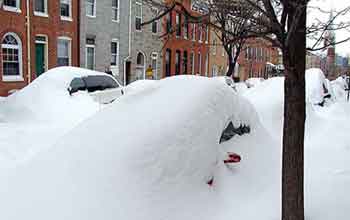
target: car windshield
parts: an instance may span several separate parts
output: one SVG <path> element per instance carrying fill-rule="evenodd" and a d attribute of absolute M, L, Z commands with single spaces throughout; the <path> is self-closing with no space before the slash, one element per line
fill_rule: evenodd
<path fill-rule="evenodd" d="M 92 92 L 100 90 L 110 89 L 113 88 L 118 88 L 119 86 L 117 82 L 112 78 L 108 76 L 100 75 L 95 75 L 93 76 L 88 76 L 75 78 L 72 80 L 68 89 L 69 93 L 72 94 L 78 91 L 82 91 L 87 90 L 88 92 Z"/>

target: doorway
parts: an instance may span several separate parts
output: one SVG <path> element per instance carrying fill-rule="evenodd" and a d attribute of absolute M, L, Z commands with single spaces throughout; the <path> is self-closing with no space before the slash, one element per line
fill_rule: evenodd
<path fill-rule="evenodd" d="M 40 76 L 43 73 L 47 71 L 47 41 L 45 36 L 36 36 L 35 45 L 35 65 L 36 77 Z"/>

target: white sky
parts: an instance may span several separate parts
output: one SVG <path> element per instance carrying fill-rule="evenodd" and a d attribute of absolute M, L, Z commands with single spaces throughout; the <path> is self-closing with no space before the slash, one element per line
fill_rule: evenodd
<path fill-rule="evenodd" d="M 322 10 L 329 11 L 333 8 L 338 11 L 345 8 L 350 6 L 350 0 L 311 0 L 310 4 L 308 5 L 312 6 L 316 6 L 321 8 Z M 326 22 L 329 18 L 329 14 L 325 14 L 312 10 L 308 12 L 308 22 L 309 24 L 315 21 L 315 18 L 321 19 Z M 336 53 L 340 53 L 339 54 L 344 56 L 346 55 L 350 55 L 350 41 L 345 43 L 337 45 L 336 48 Z M 340 41 L 350 37 L 350 31 L 348 30 L 342 30 L 340 31 L 336 31 L 336 41 Z M 342 21 L 345 22 L 350 22 L 350 11 L 347 15 L 340 17 L 336 20 L 336 24 Z"/>

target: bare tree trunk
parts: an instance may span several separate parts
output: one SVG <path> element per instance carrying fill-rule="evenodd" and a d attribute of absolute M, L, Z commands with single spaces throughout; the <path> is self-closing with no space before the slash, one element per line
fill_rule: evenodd
<path fill-rule="evenodd" d="M 226 76 L 231 77 L 232 77 L 232 76 L 234 72 L 235 67 L 235 63 L 233 62 L 233 58 L 231 54 L 232 53 L 228 53 L 228 57 L 229 65 L 228 63 L 229 67 L 228 70 L 226 74 Z"/>
<path fill-rule="evenodd" d="M 285 70 L 285 94 L 283 138 L 283 152 L 282 175 L 282 220 L 304 220 L 304 137 L 306 113 L 305 112 L 305 68 L 306 46 L 306 9 L 303 9 L 302 16 L 298 23 L 295 35 L 283 50 L 283 54 Z"/>

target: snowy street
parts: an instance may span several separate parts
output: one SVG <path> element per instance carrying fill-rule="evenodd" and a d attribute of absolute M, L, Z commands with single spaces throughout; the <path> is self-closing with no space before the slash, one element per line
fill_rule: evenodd
<path fill-rule="evenodd" d="M 246 220 L 253 219 L 279 219 L 280 213 L 281 148 L 283 115 L 283 77 L 278 77 L 252 83 L 249 89 L 243 82 L 229 87 L 223 77 L 211 78 L 195 76 L 176 76 L 157 81 L 138 81 L 124 88 L 124 95 L 109 104 L 98 104 L 88 92 L 82 91 L 69 95 L 67 89 L 73 78 L 101 74 L 75 68 L 57 68 L 50 71 L 22 90 L 7 98 L 0 99 L 0 219 L 12 220 L 27 219 L 31 220 L 124 219 L 155 219 L 159 220 L 232 219 Z M 307 71 L 307 115 L 305 145 L 305 197 L 306 219 L 325 220 L 348 219 L 350 215 L 348 208 L 350 177 L 350 137 L 347 133 L 350 129 L 350 104 L 345 100 L 346 94 L 339 79 L 335 82 L 328 82 L 317 69 Z M 235 134 L 230 140 L 219 143 L 221 135 L 230 122 L 237 128 L 241 126 L 250 127 L 242 134 Z M 238 153 L 242 159 L 240 163 L 223 164 L 228 151 Z M 331 99 L 322 100 L 330 92 Z M 212 186 L 206 183 L 212 179 Z M 322 87 L 327 83 L 327 91 Z"/>

